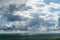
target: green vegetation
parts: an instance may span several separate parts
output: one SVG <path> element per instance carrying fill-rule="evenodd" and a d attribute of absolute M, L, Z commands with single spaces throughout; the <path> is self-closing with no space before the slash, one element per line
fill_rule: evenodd
<path fill-rule="evenodd" d="M 0 40 L 60 40 L 60 34 L 43 34 L 31 35 L 23 35 L 25 36 L 15 34 L 9 35 L 5 35 L 7 34 L 3 35 L 0 35 Z"/>
<path fill-rule="evenodd" d="M 0 38 L 0 40 L 60 40 L 60 37 L 54 38 L 56 37 L 51 37 L 53 38 Z"/>

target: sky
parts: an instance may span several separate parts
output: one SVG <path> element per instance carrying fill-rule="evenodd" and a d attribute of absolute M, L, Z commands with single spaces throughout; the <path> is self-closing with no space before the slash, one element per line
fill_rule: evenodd
<path fill-rule="evenodd" d="M 9 30 L 13 30 L 11 31 L 15 30 L 14 31 L 16 30 L 23 31 L 21 32 L 26 31 L 28 32 L 29 31 L 35 33 L 36 33 L 40 32 L 38 33 L 43 32 L 47 32 L 56 31 L 60 31 L 60 0 L 0 0 L 0 30 L 8 31 Z"/>

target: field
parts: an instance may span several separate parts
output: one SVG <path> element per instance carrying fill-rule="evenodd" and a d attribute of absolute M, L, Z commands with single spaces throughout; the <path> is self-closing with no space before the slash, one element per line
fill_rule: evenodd
<path fill-rule="evenodd" d="M 23 35 L 23 36 L 19 34 L 1 34 L 0 36 L 0 40 L 60 40 L 60 34 L 41 34 L 29 35 Z"/>

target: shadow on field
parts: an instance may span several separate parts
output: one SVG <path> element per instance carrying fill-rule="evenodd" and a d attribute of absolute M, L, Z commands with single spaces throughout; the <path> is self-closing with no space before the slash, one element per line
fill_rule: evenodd
<path fill-rule="evenodd" d="M 28 36 L 30 35 L 25 36 L 17 35 L 18 34 L 14 34 L 8 35 L 10 34 L 6 35 L 8 34 L 3 34 L 1 35 L 0 36 L 0 40 L 60 40 L 60 34 L 56 35 L 57 34 L 54 35 L 50 34 L 52 35 L 48 34 L 49 35 L 46 34 L 36 35 L 32 35 Z"/>
<path fill-rule="evenodd" d="M 54 37 L 50 38 L 0 38 L 0 40 L 60 40 L 60 38 L 54 38 L 56 37 L 52 38 Z"/>

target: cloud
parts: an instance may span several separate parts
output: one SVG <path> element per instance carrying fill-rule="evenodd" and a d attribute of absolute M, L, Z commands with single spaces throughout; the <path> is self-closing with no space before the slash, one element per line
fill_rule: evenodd
<path fill-rule="evenodd" d="M 2 1 L 0 0 L 1 1 L 0 4 L 1 2 L 0 6 L 1 4 L 0 9 L 0 23 L 3 23 L 1 24 L 0 25 L 1 28 L 0 29 L 7 30 L 14 30 L 25 31 L 29 32 L 28 31 L 36 33 L 39 32 L 46 32 L 49 30 L 47 29 L 54 31 L 51 29 L 55 29 L 59 30 L 55 27 L 58 27 L 58 18 L 59 16 L 58 15 L 60 12 L 59 13 L 60 8 L 60 4 L 58 4 L 54 2 L 51 0 L 48 1 L 44 0 L 21 0 L 23 1 L 19 0 L 15 1 L 17 0 L 10 0 Z M 47 5 L 47 3 L 48 3 L 48 4 Z M 56 12 L 56 10 L 57 10 L 57 11 Z"/>
<path fill-rule="evenodd" d="M 60 4 L 60 1 L 56 0 L 45 0 L 43 1 L 47 4 L 51 4 L 49 3 L 53 2 L 57 4 Z"/>
<path fill-rule="evenodd" d="M 7 14 L 5 15 L 7 19 L 7 21 L 20 21 L 18 20 L 22 21 L 22 18 L 18 16 L 15 16 L 11 14 Z"/>
<path fill-rule="evenodd" d="M 33 26 L 40 25 L 40 24 L 43 20 L 41 17 L 40 19 L 38 15 L 35 16 L 34 14 L 34 18 L 30 20 L 29 24 L 27 25 L 31 27 Z"/>
<path fill-rule="evenodd" d="M 24 11 L 26 11 L 32 8 L 26 5 L 27 4 L 23 4 L 19 6 L 18 6 L 17 10 Z"/>
<path fill-rule="evenodd" d="M 10 11 L 8 12 L 13 12 L 17 9 L 15 4 L 10 4 L 8 10 Z"/>
<path fill-rule="evenodd" d="M 52 8 L 60 9 L 60 4 L 57 4 L 53 2 L 51 2 L 50 5 Z"/>

